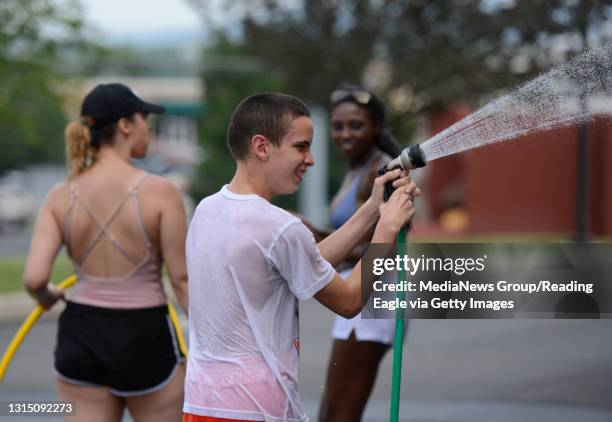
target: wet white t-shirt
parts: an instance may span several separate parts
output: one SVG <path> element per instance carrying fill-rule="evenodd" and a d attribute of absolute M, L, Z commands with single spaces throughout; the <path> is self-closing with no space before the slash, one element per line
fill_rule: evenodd
<path fill-rule="evenodd" d="M 308 299 L 332 281 L 336 273 L 333 267 L 322 258 L 311 232 L 297 218 L 256 195 L 241 195 L 230 192 L 225 185 L 221 191 L 200 201 L 189 228 L 186 244 L 187 267 L 189 278 L 189 327 L 190 341 L 185 389 L 184 411 L 198 415 L 249 420 L 282 421 L 308 421 L 298 394 L 299 342 L 298 327 L 298 300 Z"/>

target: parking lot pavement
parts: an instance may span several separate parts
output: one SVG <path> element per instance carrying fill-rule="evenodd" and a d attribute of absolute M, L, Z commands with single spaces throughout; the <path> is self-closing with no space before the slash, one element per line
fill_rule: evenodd
<path fill-rule="evenodd" d="M 405 349 L 400 410 L 401 420 L 414 422 L 489 421 L 501 422 L 521 420 L 567 422 L 600 422 L 612 420 L 612 335 L 612 320 L 417 320 L 410 323 Z M 15 398 L 30 399 L 55 397 L 53 376 L 51 368 L 56 329 L 55 316 L 48 316 L 36 325 L 16 355 L 4 383 L 0 385 L 0 396 L 3 400 Z M 300 377 L 300 390 L 308 414 L 315 421 L 325 375 L 331 342 L 329 334 L 333 320 L 333 315 L 313 300 L 301 304 L 301 333 L 302 347 Z M 369 422 L 388 421 L 392 356 L 389 352 L 381 365 L 377 382 L 363 420 Z M 0 349 L 4 350 L 18 326 L 18 317 L 0 323 Z"/>

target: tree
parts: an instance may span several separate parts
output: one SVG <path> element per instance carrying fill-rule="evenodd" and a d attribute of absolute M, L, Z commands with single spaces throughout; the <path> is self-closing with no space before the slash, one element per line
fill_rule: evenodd
<path fill-rule="evenodd" d="M 414 114 L 459 100 L 477 101 L 483 94 L 521 82 L 531 75 L 565 59 L 564 48 L 570 52 L 582 49 L 589 42 L 597 42 L 604 37 L 605 23 L 610 20 L 612 0 L 525 0 L 504 1 L 424 0 L 303 0 L 297 3 L 274 0 L 225 0 L 214 2 L 203 0 L 189 0 L 210 26 L 216 25 L 211 16 L 218 14 L 211 8 L 222 6 L 227 15 L 236 17 L 236 25 L 227 26 L 232 33 L 238 33 L 246 50 L 278 69 L 286 89 L 318 104 L 326 104 L 329 92 L 342 81 L 362 82 L 366 76 L 373 88 L 398 106 L 398 111 Z"/>
<path fill-rule="evenodd" d="M 394 71 L 391 89 L 407 84 L 420 97 L 418 102 L 424 107 L 448 104 L 458 100 L 469 101 L 475 104 L 484 94 L 486 98 L 501 88 L 508 88 L 564 60 L 586 47 L 589 41 L 594 44 L 604 40 L 605 23 L 611 16 L 611 1 L 571 0 L 518 0 L 511 2 L 498 1 L 448 2 L 442 1 L 410 2 L 398 18 L 404 29 L 387 34 L 386 43 Z"/>
<path fill-rule="evenodd" d="M 60 79 L 62 56 L 65 51 L 82 46 L 80 10 L 75 2 L 61 3 L 50 0 L 5 0 L 0 3 L 0 26 L 2 30 L 0 37 L 0 74 L 2 78 L 0 89 L 0 147 L 4 153 L 0 157 L 0 174 L 8 169 L 44 160 L 61 160 L 63 156 L 63 131 L 65 120 L 62 109 L 62 102 L 54 88 Z"/>
<path fill-rule="evenodd" d="M 237 104 L 245 97 L 255 92 L 262 91 L 278 91 L 280 87 L 274 74 L 270 69 L 258 60 L 245 54 L 242 47 L 233 43 L 221 35 L 215 45 L 207 50 L 204 56 L 203 80 L 206 88 L 206 97 L 199 131 L 200 141 L 204 150 L 204 161 L 198 168 L 192 189 L 192 193 L 195 198 L 201 198 L 217 191 L 231 179 L 235 170 L 234 161 L 226 145 L 226 132 L 228 123 Z M 285 199 L 284 205 L 293 205 L 294 201 Z"/>

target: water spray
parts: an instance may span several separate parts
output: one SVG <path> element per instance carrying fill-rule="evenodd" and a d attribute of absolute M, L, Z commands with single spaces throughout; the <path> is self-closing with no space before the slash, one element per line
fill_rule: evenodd
<path fill-rule="evenodd" d="M 597 105 L 600 100 L 612 95 L 612 43 L 605 43 L 598 47 L 584 52 L 508 92 L 420 144 L 411 146 L 403 150 L 401 154 L 381 169 L 381 173 L 398 168 L 410 170 L 422 167 L 427 163 L 436 159 L 488 145 L 518 138 L 535 132 L 552 130 L 571 125 L 588 122 L 597 111 Z M 589 100 L 593 102 L 593 107 L 584 106 Z"/>
<path fill-rule="evenodd" d="M 379 174 L 399 168 L 403 170 L 411 170 L 423 167 L 430 161 L 487 145 L 514 139 L 539 131 L 551 130 L 575 124 L 585 125 L 598 110 L 587 106 L 587 101 L 601 99 L 612 95 L 612 43 L 605 44 L 585 52 L 520 86 L 484 106 L 421 144 L 412 145 L 402 151 L 400 155 L 379 170 Z M 391 422 L 399 421 L 399 395 L 401 383 L 404 314 L 401 308 L 396 314 L 390 418 Z M 403 228 L 396 238 L 398 254 L 405 254 L 405 232 Z M 394 189 L 391 182 L 385 184 L 385 201 L 389 198 Z"/>

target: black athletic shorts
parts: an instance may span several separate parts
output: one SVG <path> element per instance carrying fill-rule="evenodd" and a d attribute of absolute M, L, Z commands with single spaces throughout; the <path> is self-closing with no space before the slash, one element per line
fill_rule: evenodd
<path fill-rule="evenodd" d="M 80 304 L 68 301 L 65 310 L 60 316 L 55 355 L 55 372 L 60 379 L 73 384 L 88 386 L 107 386 L 112 394 L 125 397 L 146 394 L 162 389 L 174 376 L 179 363 L 185 360 L 179 349 L 176 333 L 169 317 L 167 306 L 138 309 L 112 309 Z"/>

